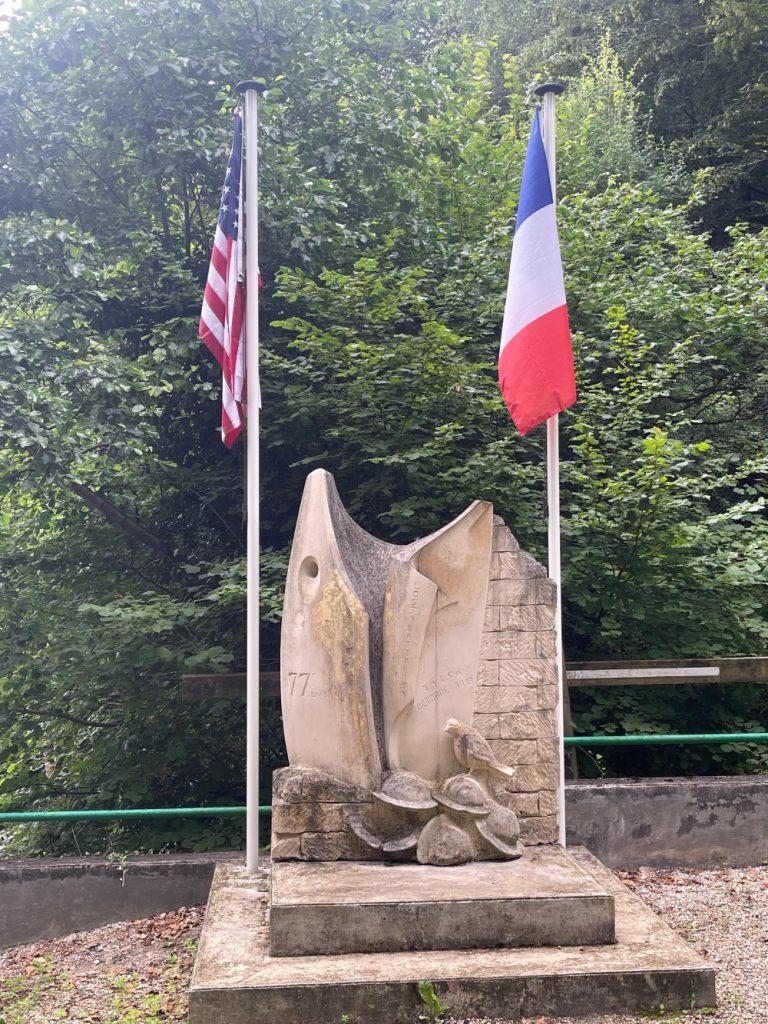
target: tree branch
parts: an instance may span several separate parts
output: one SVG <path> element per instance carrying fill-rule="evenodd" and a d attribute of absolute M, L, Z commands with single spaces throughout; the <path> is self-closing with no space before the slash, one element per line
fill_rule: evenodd
<path fill-rule="evenodd" d="M 116 722 L 102 722 L 78 717 L 62 711 L 55 711 L 37 710 L 24 707 L 12 705 L 5 710 L 14 714 L 65 720 L 85 726 L 99 728 L 117 728 L 120 724 Z"/>
<path fill-rule="evenodd" d="M 122 512 L 109 500 L 102 494 L 94 491 L 89 488 L 70 479 L 64 474 L 61 481 L 90 507 L 99 512 L 111 523 L 127 535 L 165 558 L 171 556 L 164 542 Z"/>

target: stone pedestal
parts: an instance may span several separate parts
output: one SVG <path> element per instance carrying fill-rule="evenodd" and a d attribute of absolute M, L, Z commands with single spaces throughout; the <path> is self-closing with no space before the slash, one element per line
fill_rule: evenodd
<path fill-rule="evenodd" d="M 418 994 L 418 981 L 429 978 L 452 1017 L 459 1019 L 487 1018 L 511 1020 L 541 1016 L 573 1016 L 686 1010 L 715 1005 L 714 971 L 635 896 L 586 851 L 571 851 L 577 864 L 616 902 L 616 943 L 559 947 L 431 950 L 404 952 L 273 957 L 270 952 L 270 889 L 268 871 L 249 876 L 242 865 L 225 864 L 217 867 L 190 988 L 189 1024 L 337 1024 L 343 1018 L 351 1024 L 412 1024 L 424 1010 Z M 462 947 L 464 938 L 460 930 L 455 937 L 455 947 Z M 454 877 L 458 869 L 442 869 L 444 877 Z M 497 866 L 508 871 L 520 862 Z M 381 870 L 400 871 L 402 864 Z"/>
<path fill-rule="evenodd" d="M 449 868 L 424 865 L 344 862 L 328 863 L 277 862 L 273 865 L 270 922 L 270 949 L 273 957 L 452 949 L 459 943 L 466 949 L 507 947 L 597 945 L 614 942 L 614 898 L 561 847 L 547 847 L 531 849 L 523 860 L 508 862 L 477 862 Z"/>

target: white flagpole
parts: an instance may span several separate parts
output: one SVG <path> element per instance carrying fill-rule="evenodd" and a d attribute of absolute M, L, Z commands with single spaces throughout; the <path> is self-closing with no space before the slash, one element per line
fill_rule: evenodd
<path fill-rule="evenodd" d="M 259 260 L 258 249 L 258 96 L 266 90 L 264 84 L 253 81 L 238 83 L 237 90 L 244 92 L 245 216 L 246 302 L 245 320 L 247 408 L 246 501 L 247 525 L 247 707 L 246 738 L 246 870 L 253 873 L 258 867 L 259 849 L 259 635 L 260 618 L 259 595 L 259 511 L 260 470 L 259 465 L 259 336 L 258 291 Z"/>
<path fill-rule="evenodd" d="M 548 518 L 548 575 L 556 584 L 555 628 L 556 632 L 556 659 L 558 686 L 558 697 L 556 709 L 556 720 L 558 725 L 559 757 L 558 811 L 559 825 L 559 842 L 564 848 L 566 844 L 565 801 L 564 699 L 564 663 L 562 631 L 560 524 L 559 453 L 559 415 L 554 415 L 546 421 L 547 500 Z M 553 200 L 556 204 L 556 132 L 555 97 L 563 92 L 563 86 L 557 83 L 547 83 L 534 90 L 541 99 L 541 121 L 542 137 L 550 175 Z"/>

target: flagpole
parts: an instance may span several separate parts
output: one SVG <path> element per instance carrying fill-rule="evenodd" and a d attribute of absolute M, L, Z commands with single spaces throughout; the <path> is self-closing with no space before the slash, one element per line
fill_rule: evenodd
<path fill-rule="evenodd" d="M 559 842 L 565 848 L 566 842 L 565 808 L 564 691 L 564 661 L 562 632 L 560 521 L 559 448 L 559 417 L 557 413 L 546 421 L 547 504 L 548 516 L 548 575 L 556 584 L 555 628 L 556 632 L 556 664 L 558 687 L 556 718 L 558 727 L 559 767 L 558 802 Z M 545 83 L 534 91 L 541 100 L 541 119 L 542 139 L 549 169 L 553 203 L 556 203 L 556 125 L 555 108 L 556 96 L 563 92 L 564 86 L 558 83 Z"/>
<path fill-rule="evenodd" d="M 258 291 L 259 260 L 258 249 L 258 98 L 265 90 L 265 85 L 254 80 L 238 83 L 237 90 L 244 93 L 245 219 L 245 270 L 246 292 L 245 329 L 245 362 L 248 393 L 246 427 L 247 604 L 246 810 L 246 871 L 253 872 L 258 868 L 259 854 L 259 630 L 260 622 L 259 591 L 260 520 L 259 497 L 260 472 L 259 461 L 259 336 Z"/>

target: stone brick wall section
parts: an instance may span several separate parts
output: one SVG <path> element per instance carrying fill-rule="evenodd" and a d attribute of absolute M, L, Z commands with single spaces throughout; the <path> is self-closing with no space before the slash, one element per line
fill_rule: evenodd
<path fill-rule="evenodd" d="M 276 770 L 273 775 L 272 831 L 271 853 L 274 860 L 290 859 L 321 860 L 351 859 L 358 860 L 375 859 L 375 854 L 359 841 L 347 826 L 346 817 L 350 812 L 370 810 L 371 796 L 366 791 L 333 778 L 320 770 L 287 767 Z"/>
<path fill-rule="evenodd" d="M 523 551 L 501 518 L 495 515 L 490 576 L 474 711 L 474 725 L 488 740 L 499 760 L 517 769 L 512 781 L 504 785 L 510 795 L 509 804 L 519 817 L 522 841 L 528 845 L 558 842 L 557 791 L 559 776 L 556 713 L 557 689 L 554 622 L 556 590 L 544 567 Z"/>

